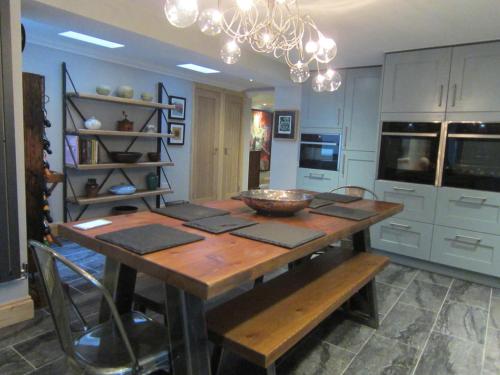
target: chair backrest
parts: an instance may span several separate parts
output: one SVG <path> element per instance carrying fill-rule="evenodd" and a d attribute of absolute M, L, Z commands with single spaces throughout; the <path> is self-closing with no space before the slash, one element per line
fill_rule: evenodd
<path fill-rule="evenodd" d="M 110 310 L 112 318 L 120 335 L 123 340 L 131 360 L 131 368 L 138 369 L 138 362 L 124 328 L 120 317 L 112 298 L 110 294 L 98 280 L 90 274 L 50 248 L 36 241 L 29 241 L 29 245 L 33 253 L 36 265 L 41 277 L 42 284 L 45 292 L 53 320 L 63 351 L 70 357 L 75 358 L 75 344 L 70 323 L 70 316 L 68 312 L 68 302 L 69 296 L 61 281 L 57 265 L 57 261 L 63 264 L 95 286 L 102 294 Z"/>

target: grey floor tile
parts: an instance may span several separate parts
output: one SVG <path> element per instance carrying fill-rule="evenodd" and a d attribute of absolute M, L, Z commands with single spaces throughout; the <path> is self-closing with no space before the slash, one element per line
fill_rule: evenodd
<path fill-rule="evenodd" d="M 408 267 L 391 263 L 380 273 L 376 276 L 376 280 L 390 285 L 399 287 L 406 288 L 416 275 L 419 271 Z"/>
<path fill-rule="evenodd" d="M 428 283 L 423 281 L 415 280 L 410 285 L 402 296 L 400 301 L 413 306 L 428 309 L 437 312 L 439 311 L 444 301 L 448 288 L 443 286 Z"/>
<path fill-rule="evenodd" d="M 15 344 L 14 349 L 19 352 L 22 356 L 37 368 L 41 367 L 59 358 L 63 355 L 56 333 L 52 331 L 16 345 Z"/>
<path fill-rule="evenodd" d="M 375 330 L 371 328 L 341 317 L 340 315 L 335 315 L 329 318 L 314 331 L 314 335 L 319 339 L 323 340 L 329 343 L 354 353 L 358 353 L 371 335 L 372 335 Z"/>
<path fill-rule="evenodd" d="M 344 374 L 347 375 L 404 375 L 410 375 L 416 363 L 418 356 L 418 351 L 417 349 L 401 343 L 399 341 L 386 338 L 378 335 L 374 335 L 363 348 L 359 354 L 355 358 Z"/>
<path fill-rule="evenodd" d="M 289 375 L 340 375 L 351 361 L 355 354 L 321 341 L 309 338 L 294 349 L 278 367 L 278 374 Z"/>
<path fill-rule="evenodd" d="M 377 293 L 378 306 L 380 315 L 385 316 L 393 306 L 397 300 L 404 290 L 400 288 L 396 287 L 392 287 L 386 284 L 380 283 L 376 283 Z"/>
<path fill-rule="evenodd" d="M 420 270 L 416 278 L 416 280 L 422 281 L 446 287 L 450 286 L 453 279 L 453 278 L 443 275 L 431 272 Z"/>
<path fill-rule="evenodd" d="M 469 305 L 476 306 L 486 309 L 488 309 L 491 291 L 491 288 L 478 284 L 466 281 L 460 280 L 455 279 L 451 287 L 448 297 L 449 301 L 455 301 L 464 303 Z"/>
<path fill-rule="evenodd" d="M 0 329 L 0 349 L 16 344 L 54 329 L 52 319 L 48 313 L 40 309 L 35 311 L 35 315 L 33 319 L 7 327 Z"/>
<path fill-rule="evenodd" d="M 438 317 L 435 328 L 435 331 L 467 340 L 483 344 L 485 338 L 487 318 L 487 311 L 477 307 L 455 302 L 445 303 Z"/>
<path fill-rule="evenodd" d="M 83 374 L 83 370 L 75 369 L 71 368 L 67 363 L 66 356 L 59 359 L 31 372 L 29 375 L 79 375 Z"/>
<path fill-rule="evenodd" d="M 489 373 L 497 375 L 500 374 L 500 330 L 489 330 L 488 332 L 486 346 L 485 355 L 484 370 L 483 374 L 489 374 Z"/>
<path fill-rule="evenodd" d="M 480 375 L 482 358 L 482 345 L 477 344 L 435 332 L 433 332 L 424 351 L 414 375 Z"/>
<path fill-rule="evenodd" d="M 436 314 L 431 311 L 418 308 L 400 303 L 398 303 L 391 311 L 384 320 L 376 334 L 389 338 L 394 339 L 404 344 L 414 347 L 422 349 L 432 328 L 435 320 Z"/>
<path fill-rule="evenodd" d="M 495 329 L 500 330 L 500 299 L 492 299 L 491 301 L 490 314 L 489 327 Z"/>
<path fill-rule="evenodd" d="M 27 362 L 17 353 L 13 350 L 9 348 L 0 351 L 0 374 L 9 375 L 23 375 L 34 369 L 28 362 Z"/>

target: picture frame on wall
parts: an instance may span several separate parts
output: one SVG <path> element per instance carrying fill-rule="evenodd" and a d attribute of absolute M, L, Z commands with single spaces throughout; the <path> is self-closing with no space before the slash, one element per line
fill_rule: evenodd
<path fill-rule="evenodd" d="M 175 96 L 169 96 L 169 100 L 168 101 L 170 105 L 176 105 L 176 109 L 169 109 L 168 111 L 168 115 L 169 119 L 176 120 L 185 120 L 186 115 L 185 110 L 186 112 L 186 102 L 187 102 L 186 98 Z"/>
<path fill-rule="evenodd" d="M 186 124 L 169 122 L 167 128 L 168 126 L 168 133 L 170 134 L 174 134 L 174 137 L 168 138 L 167 139 L 167 144 L 170 145 L 184 145 L 185 139 L 185 125 Z"/>
<path fill-rule="evenodd" d="M 287 110 L 285 111 L 275 111 L 274 115 L 273 136 L 275 138 L 280 139 L 295 140 L 297 133 L 298 111 Z"/>

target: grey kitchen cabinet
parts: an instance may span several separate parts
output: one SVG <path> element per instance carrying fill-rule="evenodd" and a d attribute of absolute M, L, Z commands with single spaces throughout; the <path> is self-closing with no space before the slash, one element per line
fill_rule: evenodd
<path fill-rule="evenodd" d="M 340 173 L 339 182 L 339 186 L 360 186 L 372 190 L 374 189 L 375 173 L 376 166 L 375 157 L 375 152 L 353 151 L 344 151 L 341 157 Z"/>
<path fill-rule="evenodd" d="M 328 92 L 317 93 L 312 88 L 311 81 L 315 75 L 313 73 L 311 77 L 302 87 L 302 100 L 300 121 L 302 130 L 309 128 L 326 128 L 329 132 L 333 132 L 335 128 L 342 128 L 343 124 L 346 80 L 346 72 L 343 70 L 338 70 L 342 77 L 342 83 L 338 90 L 332 93 Z"/>
<path fill-rule="evenodd" d="M 327 192 L 333 189 L 338 186 L 339 178 L 339 173 L 336 171 L 321 170 L 313 169 L 302 168 L 298 168 L 297 177 L 297 188 L 302 189 L 315 191 L 320 192 Z"/>
<path fill-rule="evenodd" d="M 344 116 L 343 141 L 343 149 L 349 150 L 366 151 L 376 151 L 379 117 L 380 83 L 381 85 L 381 68 L 375 67 L 371 68 L 349 69 L 347 72 L 347 77 L 346 94 Z"/>
<path fill-rule="evenodd" d="M 425 260 L 430 260 L 433 229 L 433 225 L 431 224 L 416 222 L 399 218 L 393 217 L 371 227 L 371 234 L 372 246 L 377 249 L 410 257 Z"/>
<path fill-rule="evenodd" d="M 500 42 L 461 46 L 453 48 L 447 111 L 450 112 L 465 112 L 480 111 L 484 112 L 495 111 L 500 111 Z"/>
<path fill-rule="evenodd" d="M 431 251 L 431 260 L 435 262 L 480 273 L 496 276 L 500 276 L 500 236 L 453 228 L 436 225 L 434 227 L 433 241 Z"/>
<path fill-rule="evenodd" d="M 404 112 L 408 113 L 421 112 L 445 112 L 446 108 L 452 48 L 437 48 L 433 49 L 387 54 L 385 58 L 382 103 L 382 112 Z"/>

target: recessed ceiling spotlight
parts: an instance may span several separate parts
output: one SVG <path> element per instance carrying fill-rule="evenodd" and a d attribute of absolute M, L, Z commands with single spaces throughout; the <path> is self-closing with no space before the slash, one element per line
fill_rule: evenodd
<path fill-rule="evenodd" d="M 220 71 L 213 69 L 194 64 L 190 63 L 188 64 L 184 64 L 176 65 L 181 68 L 190 70 L 205 74 L 213 74 L 220 73 Z"/>
<path fill-rule="evenodd" d="M 98 38 L 88 35 L 72 31 L 67 31 L 58 34 L 60 35 L 69 38 L 97 45 L 104 47 L 111 48 L 121 48 L 125 45 L 117 43 Z"/>
<path fill-rule="evenodd" d="M 250 82 L 254 82 L 254 79 L 250 78 L 249 80 Z"/>

